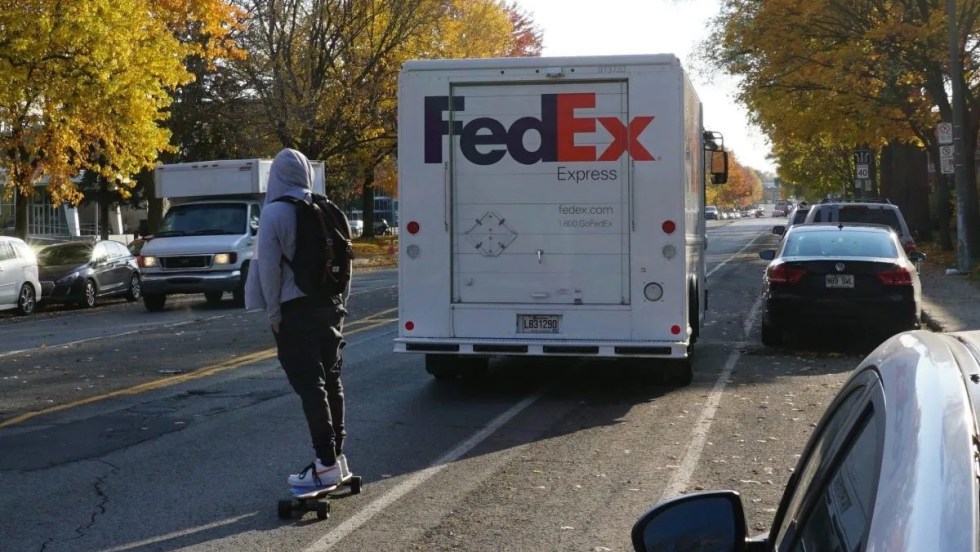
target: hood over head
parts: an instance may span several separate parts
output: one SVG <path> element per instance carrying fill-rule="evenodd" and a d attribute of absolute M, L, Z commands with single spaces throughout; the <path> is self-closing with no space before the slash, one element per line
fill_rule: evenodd
<path fill-rule="evenodd" d="M 280 151 L 275 157 L 271 166 L 267 188 L 266 199 L 267 204 L 282 196 L 290 196 L 299 199 L 309 200 L 311 195 L 313 178 L 313 171 L 311 163 L 304 154 L 294 149 L 287 148 Z"/>

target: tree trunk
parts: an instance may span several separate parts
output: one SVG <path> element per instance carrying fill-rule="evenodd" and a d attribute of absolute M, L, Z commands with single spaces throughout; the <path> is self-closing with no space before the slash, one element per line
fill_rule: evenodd
<path fill-rule="evenodd" d="M 27 240 L 29 202 L 31 198 L 32 194 L 22 192 L 25 190 L 31 190 L 31 188 L 25 188 L 14 182 L 15 192 L 14 190 L 15 200 L 15 234 L 19 239 Z"/>
<path fill-rule="evenodd" d="M 962 189 L 956 188 L 957 195 L 962 194 L 962 201 L 957 200 L 957 208 L 965 204 L 965 208 L 962 219 L 965 225 L 965 233 L 969 246 L 970 256 L 975 263 L 980 255 L 980 206 L 978 202 L 976 161 L 975 157 L 977 149 L 977 135 L 978 129 L 976 124 L 967 124 L 964 139 L 964 148 L 963 161 L 967 172 L 966 184 Z"/>
<path fill-rule="evenodd" d="M 373 167 L 364 171 L 364 180 L 362 184 L 362 208 L 364 229 L 363 230 L 363 235 L 370 238 L 375 236 L 374 228 L 375 224 L 374 219 L 374 185 L 375 179 Z"/>
<path fill-rule="evenodd" d="M 951 190 L 953 185 L 952 180 L 952 175 L 945 175 L 941 173 L 938 155 L 938 151 L 933 157 L 935 185 L 934 187 L 936 202 L 936 210 L 937 228 L 940 246 L 943 251 L 952 251 L 954 248 L 951 232 L 952 228 L 952 217 Z"/>
<path fill-rule="evenodd" d="M 918 241 L 931 235 L 931 226 L 929 208 L 928 157 L 923 149 L 913 145 L 893 142 L 882 149 L 880 175 L 881 196 L 895 204 L 900 208 L 912 234 Z"/>
<path fill-rule="evenodd" d="M 111 225 L 109 218 L 110 214 L 110 203 L 109 184 L 107 179 L 100 176 L 98 179 L 98 207 L 99 229 L 100 239 L 108 241 Z"/>

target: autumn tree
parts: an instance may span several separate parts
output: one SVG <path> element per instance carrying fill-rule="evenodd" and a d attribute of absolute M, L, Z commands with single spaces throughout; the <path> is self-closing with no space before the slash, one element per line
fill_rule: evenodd
<path fill-rule="evenodd" d="M 331 195 L 340 196 L 362 196 L 366 234 L 370 235 L 373 225 L 373 197 L 377 167 L 392 164 L 396 146 L 397 104 L 397 77 L 403 62 L 412 58 L 483 57 L 503 56 L 513 51 L 515 36 L 525 41 L 532 52 L 534 47 L 533 25 L 518 11 L 510 12 L 498 0 L 393 0 L 382 3 L 365 0 L 283 0 L 272 2 L 255 0 L 248 3 L 249 23 L 241 44 L 251 55 L 238 67 L 263 107 L 264 121 L 275 133 L 282 146 L 293 147 L 327 163 Z M 517 33 L 511 16 L 516 12 L 523 27 Z M 356 184 L 360 190 L 349 189 Z"/>
<path fill-rule="evenodd" d="M 228 46 L 223 39 L 235 10 L 219 0 L 67 0 L 55 3 L 43 0 L 0 0 L 0 79 L 4 84 L 0 89 L 0 164 L 7 172 L 6 194 L 16 195 L 15 233 L 27 237 L 27 205 L 39 180 L 46 177 L 52 203 L 77 202 L 81 197 L 71 178 L 84 170 L 93 172 L 124 190 L 133 185 L 129 176 L 154 163 L 159 152 L 167 148 L 169 133 L 160 126 L 172 89 L 191 79 L 182 61 L 192 55 L 210 56 Z M 206 31 L 211 38 L 204 45 L 180 42 L 173 32 L 191 23 Z"/>
<path fill-rule="evenodd" d="M 859 147 L 884 148 L 910 143 L 930 149 L 938 160 L 933 130 L 940 118 L 949 120 L 950 108 L 945 2 L 907 0 L 859 3 L 843 0 L 816 0 L 804 3 L 790 0 L 727 0 L 705 52 L 712 65 L 741 77 L 740 98 L 781 154 L 790 153 L 786 166 L 805 158 L 799 148 L 811 144 L 826 151 L 836 148 L 850 152 Z M 963 54 L 965 71 L 956 79 L 965 79 L 969 95 L 965 151 L 966 159 L 974 158 L 978 121 L 977 90 L 977 57 Z M 964 44 L 973 45 L 980 34 L 980 22 L 977 17 L 980 2 L 974 0 L 959 2 L 958 16 Z M 967 200 L 966 227 L 971 236 L 980 233 L 976 188 L 974 184 L 958 191 Z M 975 182 L 972 164 L 968 164 L 971 182 Z M 980 239 L 970 239 L 974 248 L 980 247 Z"/>

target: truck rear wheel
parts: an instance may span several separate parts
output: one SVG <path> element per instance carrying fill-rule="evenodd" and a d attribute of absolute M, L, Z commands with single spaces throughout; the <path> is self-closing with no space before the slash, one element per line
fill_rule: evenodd
<path fill-rule="evenodd" d="M 158 312 L 163 310 L 166 302 L 166 294 L 149 294 L 143 293 L 143 301 L 147 310 L 151 312 Z"/>

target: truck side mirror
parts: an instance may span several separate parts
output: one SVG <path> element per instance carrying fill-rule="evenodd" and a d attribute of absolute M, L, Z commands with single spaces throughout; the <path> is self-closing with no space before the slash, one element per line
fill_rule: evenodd
<path fill-rule="evenodd" d="M 723 184 L 727 182 L 728 178 L 728 156 L 726 151 L 711 150 L 710 153 L 710 162 L 711 182 L 714 184 Z"/>

